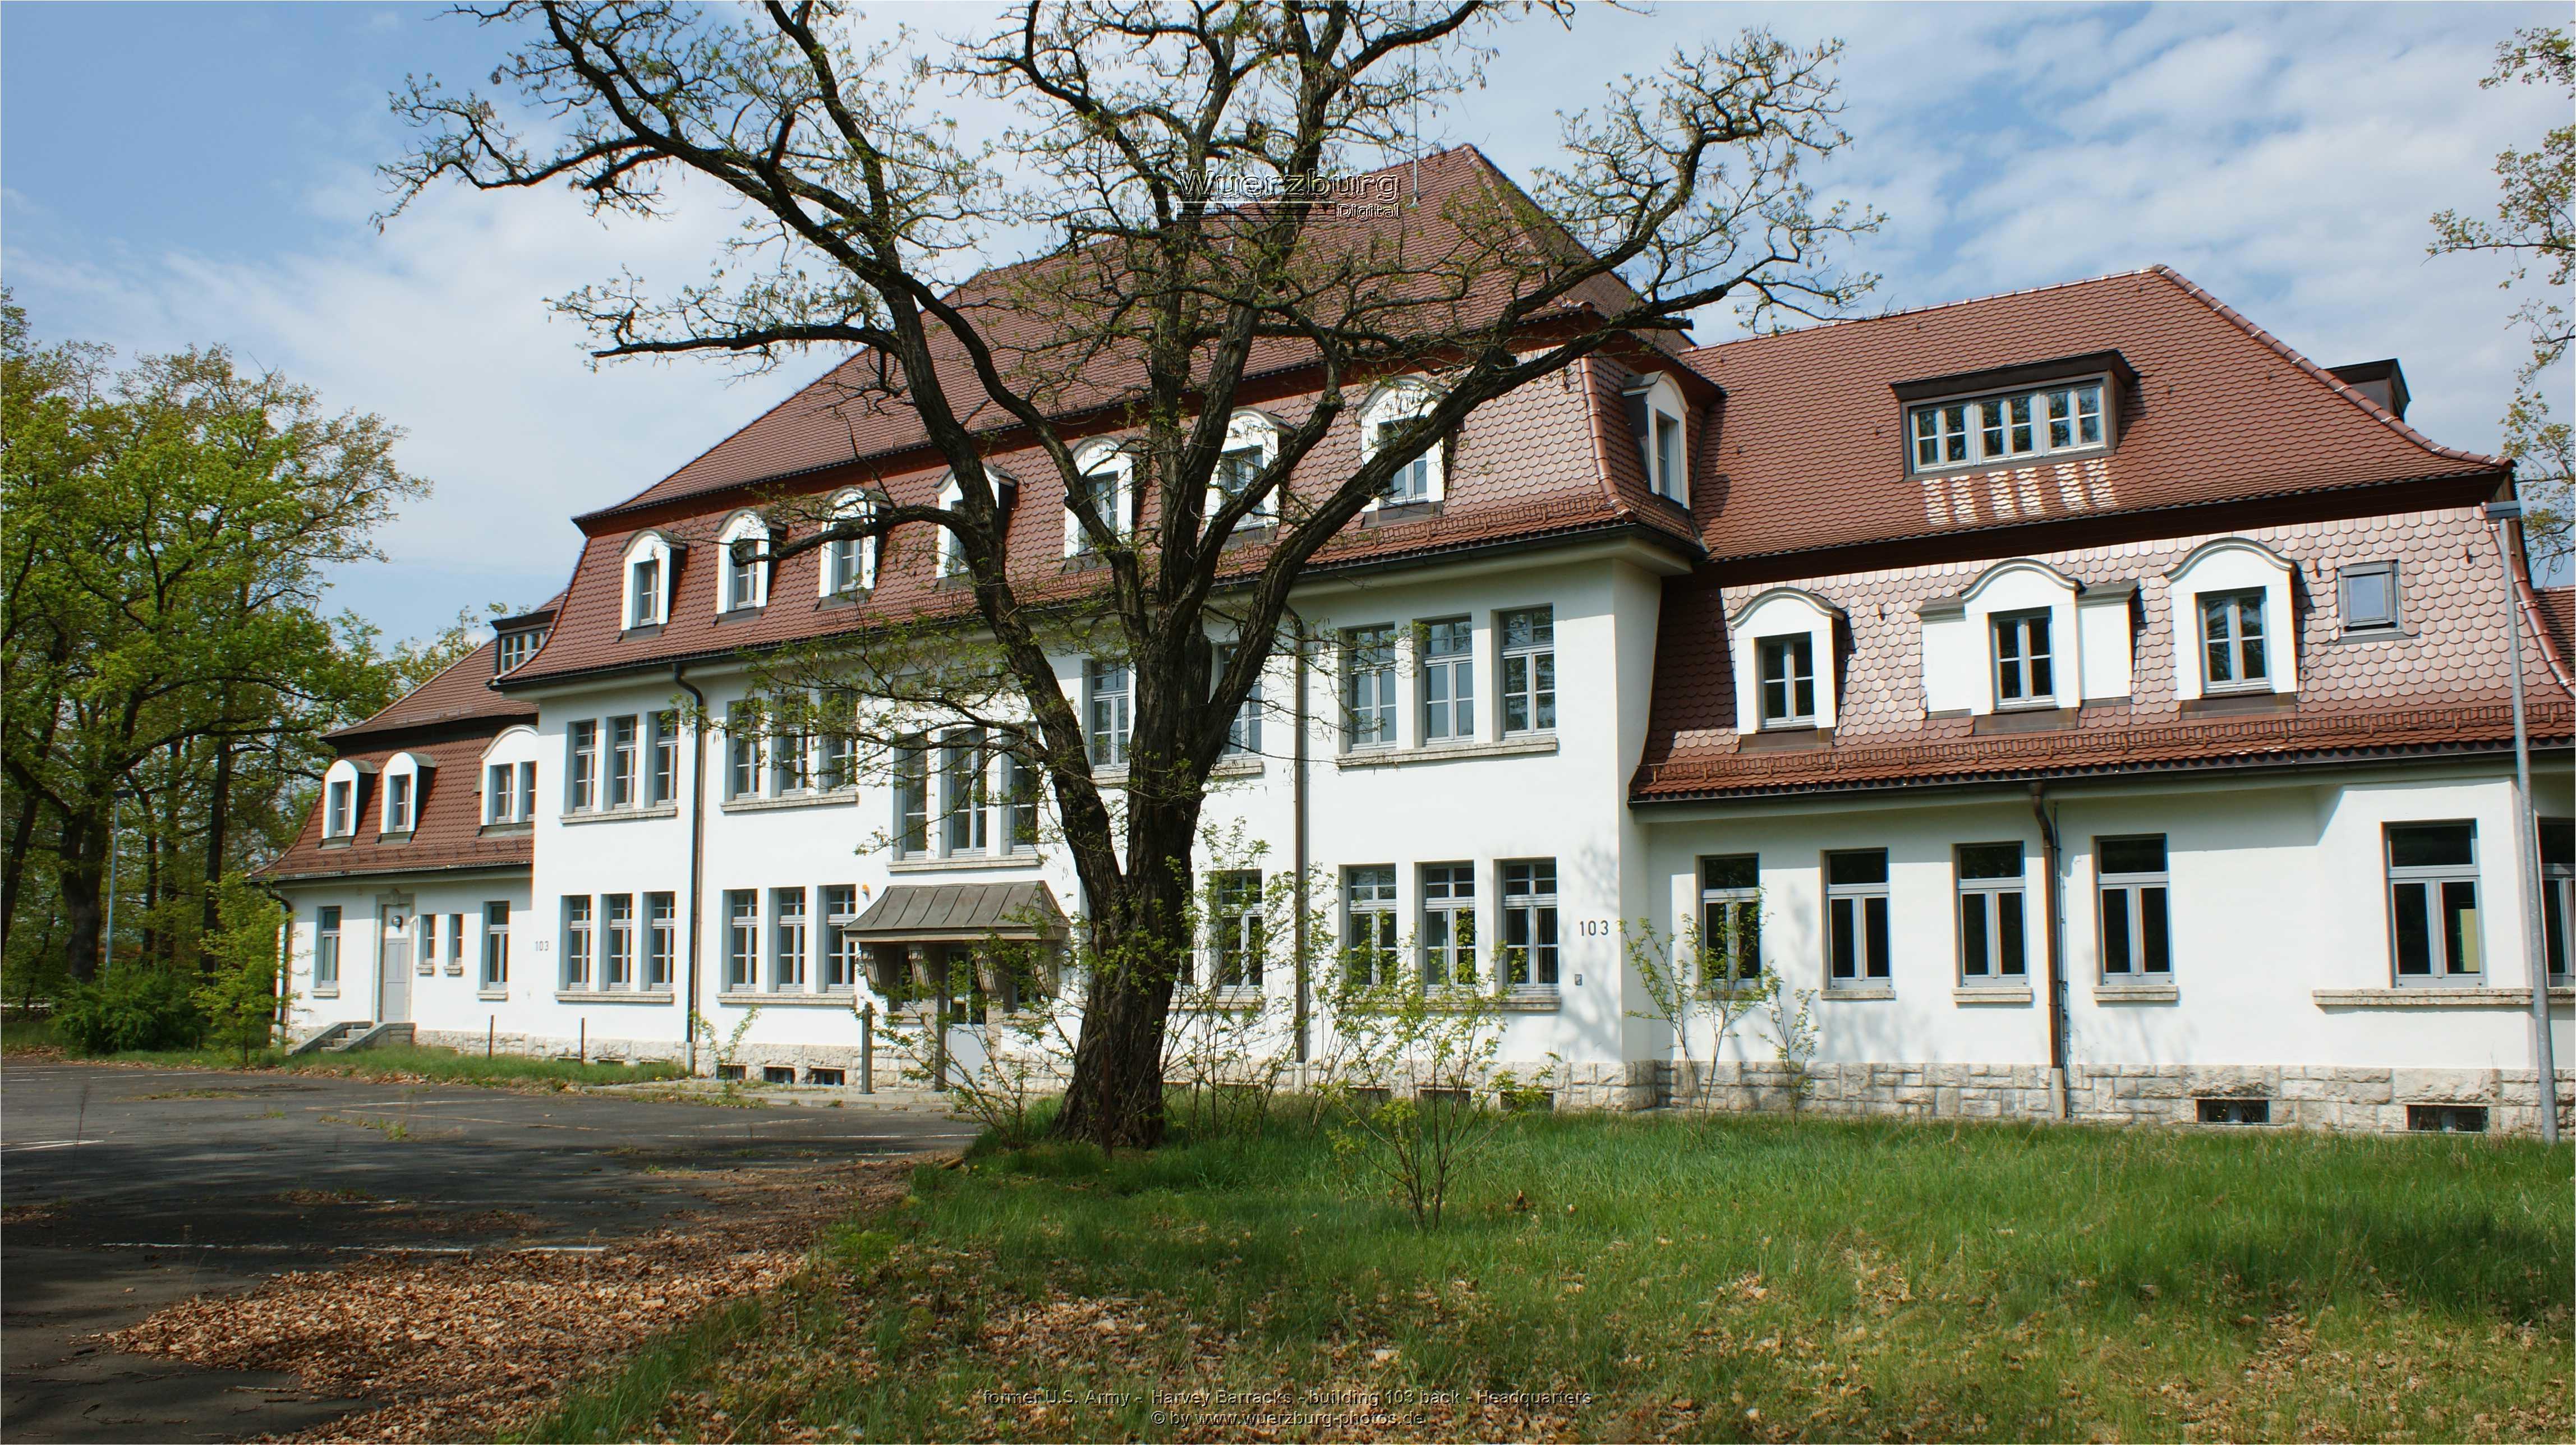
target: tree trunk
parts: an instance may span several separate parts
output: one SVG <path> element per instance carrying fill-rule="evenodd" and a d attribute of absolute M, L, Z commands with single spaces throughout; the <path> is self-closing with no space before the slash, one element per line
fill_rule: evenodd
<path fill-rule="evenodd" d="M 218 932 L 218 896 L 225 871 L 226 834 L 228 830 L 230 797 L 233 783 L 234 751 L 231 737 L 217 738 L 207 836 L 205 841 L 204 894 L 202 902 L 200 944 L 202 965 L 212 968 L 212 955 L 202 952 Z M 229 723 L 230 695 L 228 688 L 225 695 L 226 719 Z"/>
<path fill-rule="evenodd" d="M 1149 786 L 1147 790 L 1131 791 L 1126 875 L 1107 888 L 1085 879 L 1092 900 L 1088 994 L 1068 1092 L 1054 1125 L 1056 1137 L 1092 1142 L 1106 1149 L 1155 1147 L 1165 1136 L 1163 1044 L 1175 982 L 1196 941 L 1190 935 L 1191 854 L 1200 806 L 1195 789 Z M 1170 802 L 1146 801 L 1158 794 Z"/>
<path fill-rule="evenodd" d="M 33 850 L 34 839 L 44 801 L 32 791 L 16 790 L 14 814 L 5 844 L 5 852 L 0 852 L 0 941 L 14 936 L 14 923 L 26 862 Z"/>
<path fill-rule="evenodd" d="M 66 813 L 61 830 L 58 887 L 66 930 L 64 959 L 68 975 L 75 981 L 90 981 L 98 975 L 101 958 L 103 878 L 109 829 L 102 818 L 94 814 Z"/>

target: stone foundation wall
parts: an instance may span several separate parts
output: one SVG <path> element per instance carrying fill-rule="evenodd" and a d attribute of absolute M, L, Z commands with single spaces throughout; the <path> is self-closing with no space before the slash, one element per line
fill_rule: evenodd
<path fill-rule="evenodd" d="M 2268 1101 L 2271 1126 L 2355 1132 L 2402 1132 L 2410 1128 L 2409 1105 L 2485 1106 L 2489 1133 L 2537 1133 L 2537 1074 L 2530 1070 L 2379 1069 L 2332 1066 L 2077 1066 L 2070 1072 L 2069 1113 L 2077 1121 L 2131 1124 L 2198 1124 L 2201 1099 Z M 2057 1116 L 2053 1071 L 2037 1065 L 1907 1064 L 1817 1064 L 1804 1108 L 1817 1113 L 1894 1115 L 1919 1118 L 2046 1119 Z M 1787 1111 L 1794 1102 L 1790 1067 L 1774 1063 L 1656 1065 L 1659 1091 L 1670 1107 L 1726 1112 Z M 2560 1078 L 2561 1121 L 2576 1119 L 2576 1080 Z"/>

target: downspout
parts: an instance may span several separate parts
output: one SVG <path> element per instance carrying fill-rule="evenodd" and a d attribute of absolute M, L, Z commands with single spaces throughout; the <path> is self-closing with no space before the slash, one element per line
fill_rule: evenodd
<path fill-rule="evenodd" d="M 2071 1118 L 2069 1073 L 2066 1047 L 2067 1003 L 2063 969 L 2064 923 L 2060 878 L 2062 851 L 2056 825 L 2047 807 L 2044 782 L 2035 781 L 2030 784 L 2031 807 L 2042 836 L 2045 868 L 2044 901 L 2047 923 L 2045 957 L 2046 966 L 2045 985 L 2048 1006 L 2049 1050 L 2057 1116 L 2062 1120 Z"/>
<path fill-rule="evenodd" d="M 705 735 L 706 699 L 702 691 L 685 679 L 686 662 L 676 660 L 672 666 L 673 683 L 691 697 L 696 714 L 690 724 L 692 743 L 692 781 L 687 960 L 687 1001 L 683 1017 L 687 1066 L 690 1076 L 696 1075 L 698 1022 L 701 993 L 701 960 L 703 925 L 703 886 L 705 767 Z"/>
<path fill-rule="evenodd" d="M 1310 905 L 1309 856 L 1309 819 L 1308 660 L 1306 623 L 1293 607 L 1282 606 L 1294 625 L 1294 653 L 1292 798 L 1293 942 L 1295 1058 L 1302 1065 L 1310 1061 L 1311 996 L 1308 936 Z"/>

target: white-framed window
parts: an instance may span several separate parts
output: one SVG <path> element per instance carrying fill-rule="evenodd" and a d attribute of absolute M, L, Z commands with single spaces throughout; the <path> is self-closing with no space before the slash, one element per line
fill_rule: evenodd
<path fill-rule="evenodd" d="M 2339 610 L 2342 629 L 2347 633 L 2395 632 L 2401 625 L 2401 603 L 2399 585 L 2399 567 L 2395 560 L 2345 566 L 2338 573 Z"/>
<path fill-rule="evenodd" d="M 1963 986 L 2024 986 L 2028 977 L 2024 848 L 2019 841 L 1958 845 L 1954 858 L 1959 926 L 1959 969 Z"/>
<path fill-rule="evenodd" d="M 1421 870 L 1421 969 L 1424 986 L 1434 988 L 1473 985 L 1476 975 L 1475 868 L 1470 862 L 1424 865 Z"/>
<path fill-rule="evenodd" d="M 1345 868 L 1343 880 L 1345 957 L 1352 982 L 1365 986 L 1378 986 L 1393 982 L 1398 956 L 1397 869 L 1392 865 L 1370 865 Z"/>
<path fill-rule="evenodd" d="M 1704 857 L 1700 861 L 1700 909 L 1701 987 L 1726 988 L 1761 974 L 1759 857 L 1755 854 Z"/>
<path fill-rule="evenodd" d="M 1474 705 L 1473 626 L 1468 618 L 1439 619 L 1418 624 L 1417 673 L 1421 712 L 1421 737 L 1424 742 L 1465 741 L 1476 737 Z"/>
<path fill-rule="evenodd" d="M 1437 396 L 1427 381 L 1417 377 L 1403 377 L 1381 384 L 1364 402 L 1359 412 L 1364 462 L 1373 459 L 1436 405 Z M 1379 500 L 1387 505 L 1401 505 L 1442 500 L 1445 480 L 1442 443 L 1435 441 L 1417 456 L 1396 469 Z"/>
<path fill-rule="evenodd" d="M 433 912 L 425 912 L 420 915 L 421 947 L 416 971 L 424 975 L 432 973 L 436 965 L 440 932 L 440 915 Z"/>
<path fill-rule="evenodd" d="M 781 722 L 773 725 L 767 740 L 770 769 L 771 796 L 784 797 L 804 794 L 812 790 L 811 749 L 812 739 L 809 734 Z"/>
<path fill-rule="evenodd" d="M 758 973 L 761 935 L 758 892 L 750 889 L 726 890 L 724 897 L 726 937 L 724 989 L 729 992 L 743 992 L 753 989 Z"/>
<path fill-rule="evenodd" d="M 610 718 L 607 723 L 608 743 L 607 806 L 612 809 L 633 807 L 636 803 L 638 776 L 641 763 L 641 737 L 638 717 L 633 714 Z"/>
<path fill-rule="evenodd" d="M 768 549 L 769 535 L 767 527 L 755 513 L 742 512 L 730 519 L 719 535 L 719 609 L 727 613 L 756 610 L 766 606 L 770 566 Z"/>
<path fill-rule="evenodd" d="M 2101 973 L 2106 981 L 2170 979 L 2172 969 L 2167 839 L 2163 834 L 2096 838 L 2095 852 L 2098 881 Z"/>
<path fill-rule="evenodd" d="M 944 848 L 949 855 L 981 854 L 989 849 L 990 801 L 985 740 L 980 728 L 949 732 L 942 738 L 941 761 Z"/>
<path fill-rule="evenodd" d="M 1032 852 L 1037 847 L 1039 831 L 1039 801 L 1042 778 L 1041 771 L 1016 753 L 1005 752 L 1000 756 L 1004 782 L 1002 790 L 1005 837 L 1012 852 Z"/>
<path fill-rule="evenodd" d="M 943 525 L 937 527 L 935 563 L 935 577 L 945 578 L 964 574 L 967 570 L 964 552 L 957 532 Z M 943 485 L 938 495 L 938 506 L 952 513 L 961 513 L 963 494 L 962 485 L 952 478 Z"/>
<path fill-rule="evenodd" d="M 824 543 L 819 574 L 819 590 L 822 597 L 852 596 L 872 590 L 876 584 L 878 538 L 839 538 Z M 875 501 L 865 493 L 852 488 L 835 495 L 830 504 L 830 517 L 837 522 L 866 522 L 875 518 Z"/>
<path fill-rule="evenodd" d="M 340 978 L 343 941 L 342 928 L 343 909 L 339 906 L 317 906 L 315 918 L 315 940 L 313 964 L 313 983 L 316 988 L 337 988 Z"/>
<path fill-rule="evenodd" d="M 592 961 L 593 899 L 586 895 L 569 895 L 562 898 L 563 942 L 561 961 L 561 987 L 569 992 L 590 988 Z"/>
<path fill-rule="evenodd" d="M 462 974 L 464 965 L 464 952 L 466 928 L 466 915 L 458 913 L 449 915 L 447 968 L 450 974 Z"/>
<path fill-rule="evenodd" d="M 647 531 L 630 540 L 622 560 L 621 626 L 628 630 L 658 626 L 668 621 L 673 549 L 661 534 Z"/>
<path fill-rule="evenodd" d="M 354 834 L 358 776 L 354 770 L 342 770 L 335 767 L 333 771 L 339 775 L 326 778 L 326 799 L 323 822 L 324 838 L 345 838 Z"/>
<path fill-rule="evenodd" d="M 644 895 L 643 988 L 650 991 L 668 990 L 673 986 L 678 940 L 678 929 L 675 894 L 670 892 L 652 892 Z"/>
<path fill-rule="evenodd" d="M 382 830 L 386 834 L 411 833 L 415 827 L 415 795 L 417 773 L 407 768 L 387 768 Z"/>
<path fill-rule="evenodd" d="M 1629 384 L 1631 414 L 1642 468 L 1648 488 L 1657 495 L 1685 506 L 1689 500 L 1688 470 L 1689 462 L 1687 405 L 1677 383 L 1666 373 L 1639 377 Z"/>
<path fill-rule="evenodd" d="M 2243 690 L 2270 690 L 2270 666 L 2265 593 L 2258 589 L 2197 594 L 2197 606 L 2201 636 L 2204 690 L 2212 693 Z"/>
<path fill-rule="evenodd" d="M 726 739 L 725 796 L 730 799 L 757 797 L 760 781 L 762 736 L 756 709 L 744 702 L 729 703 L 725 725 Z"/>
<path fill-rule="evenodd" d="M 2543 818 L 2537 824 L 2541 867 L 2544 953 L 2552 988 L 2564 985 L 2570 973 L 2571 944 L 2576 944 L 2576 820 Z"/>
<path fill-rule="evenodd" d="M 517 765 L 505 762 L 489 764 L 486 769 L 485 824 L 504 824 L 520 820 L 516 785 Z"/>
<path fill-rule="evenodd" d="M 1888 852 L 1883 849 L 1833 851 L 1825 854 L 1827 971 L 1827 987 L 1853 987 L 1882 983 L 1890 977 L 1891 932 Z"/>
<path fill-rule="evenodd" d="M 1132 679 L 1125 663 L 1092 659 L 1085 662 L 1085 699 L 1091 764 L 1097 768 L 1121 768 L 1127 765 L 1133 714 Z"/>
<path fill-rule="evenodd" d="M 810 940 L 806 892 L 800 888 L 778 888 L 772 890 L 772 952 L 770 986 L 774 992 L 801 992 L 807 989 L 808 953 Z"/>
<path fill-rule="evenodd" d="M 1130 536 L 1134 525 L 1133 457 L 1113 443 L 1095 442 L 1078 449 L 1075 456 L 1077 485 L 1099 515 L 1099 521 L 1118 537 Z M 1074 499 L 1069 496 L 1065 510 L 1065 557 L 1087 556 L 1097 550 L 1094 539 L 1075 509 Z"/>
<path fill-rule="evenodd" d="M 1500 684 L 1500 725 L 1504 737 L 1555 730 L 1557 718 L 1552 607 L 1545 606 L 1504 611 L 1496 619 Z"/>
<path fill-rule="evenodd" d="M 2394 975 L 2399 986 L 2458 986 L 2475 983 L 2484 973 L 2475 822 L 2462 820 L 2386 824 L 2385 831 Z"/>
<path fill-rule="evenodd" d="M 543 643 L 547 634 L 544 629 L 522 629 L 496 634 L 496 673 L 506 673 L 526 663 Z"/>
<path fill-rule="evenodd" d="M 2110 432 L 2105 408 L 2106 378 L 2096 377 L 1986 397 L 1933 401 L 1909 408 L 1912 468 L 1921 471 L 2098 450 L 2106 446 Z"/>
<path fill-rule="evenodd" d="M 679 716 L 676 710 L 663 710 L 653 714 L 650 719 L 649 756 L 645 802 L 655 806 L 673 803 L 677 797 L 677 777 L 679 758 Z"/>
<path fill-rule="evenodd" d="M 1550 989 L 1559 985 L 1560 957 L 1557 897 L 1557 866 L 1554 859 L 1507 860 L 1499 864 L 1503 983 L 1510 988 Z"/>
<path fill-rule="evenodd" d="M 913 737 L 899 740 L 893 752 L 891 769 L 895 852 L 898 858 L 917 858 L 927 856 L 930 848 L 929 749 L 925 738 Z"/>
<path fill-rule="evenodd" d="M 484 906 L 484 937 L 480 984 L 485 991 L 506 988 L 509 978 L 509 942 L 510 904 L 505 901 L 488 901 Z"/>
<path fill-rule="evenodd" d="M 1263 683 L 1257 678 L 1232 719 L 1222 757 L 1258 756 L 1262 748 Z M 1215 644 L 1211 672 L 1211 691 L 1215 689 L 1232 663 L 1236 652 L 1236 643 Z"/>
<path fill-rule="evenodd" d="M 1256 411 L 1239 411 L 1231 418 L 1223 450 L 1212 476 L 1206 514 L 1212 516 L 1224 503 L 1243 493 L 1276 458 L 1279 433 L 1276 423 Z M 1263 526 L 1276 516 L 1278 490 L 1274 488 L 1247 511 L 1244 525 Z"/>
<path fill-rule="evenodd" d="M 1395 628 L 1390 623 L 1346 629 L 1341 639 L 1345 748 L 1392 746 L 1396 741 Z"/>
<path fill-rule="evenodd" d="M 859 917 L 857 888 L 853 885 L 828 885 L 821 888 L 820 919 L 824 931 L 820 981 L 824 992 L 853 992 L 863 967 L 863 944 L 853 928 Z"/>
<path fill-rule="evenodd" d="M 2056 694 L 2051 610 L 1995 614 L 1990 619 L 1993 653 L 1994 696 L 1999 709 L 2054 705 Z"/>
<path fill-rule="evenodd" d="M 608 989 L 630 989 L 633 985 L 637 943 L 634 895 L 620 894 L 604 895 L 601 900 L 602 940 L 602 987 Z"/>
<path fill-rule="evenodd" d="M 597 805 L 599 781 L 599 728 L 596 720 L 579 720 L 568 723 L 566 738 L 566 810 L 572 812 L 592 811 Z"/>
<path fill-rule="evenodd" d="M 1816 696 L 1812 634 L 1802 632 L 1781 636 L 1756 639 L 1755 648 L 1760 668 L 1760 720 L 1763 727 L 1813 726 L 1816 718 Z"/>
<path fill-rule="evenodd" d="M 1259 989 L 1263 983 L 1264 923 L 1262 900 L 1262 874 L 1256 870 L 1231 870 L 1215 873 L 1210 884 L 1210 944 L 1212 985 L 1219 989 Z"/>

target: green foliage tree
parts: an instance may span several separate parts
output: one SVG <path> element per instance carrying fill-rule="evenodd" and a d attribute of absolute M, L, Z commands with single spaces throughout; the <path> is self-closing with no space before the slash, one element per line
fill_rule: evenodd
<path fill-rule="evenodd" d="M 285 907 L 237 873 L 222 879 L 218 891 L 218 931 L 205 942 L 207 973 L 193 991 L 192 1000 L 205 1018 L 208 1036 L 215 1042 L 236 1049 L 245 1068 L 253 1052 L 267 1045 L 292 993 L 281 993 L 282 929 L 286 919 Z"/>
<path fill-rule="evenodd" d="M 2532 352 L 2517 374 L 2517 389 L 2503 416 L 2506 455 L 2515 461 L 2525 507 L 2524 538 L 2536 565 L 2563 565 L 2576 551 L 2576 431 L 2553 414 L 2549 396 L 2553 385 L 2564 394 L 2566 377 L 2556 375 L 2576 335 L 2567 295 L 2576 275 L 2576 121 L 2546 130 L 2535 149 L 2508 148 L 2495 158 L 2499 197 L 2491 220 L 2446 210 L 2434 215 L 2431 254 L 2488 253 L 2511 259 L 2504 288 L 2523 297 L 2512 317 L 2528 334 Z M 2576 43 L 2567 27 L 2523 29 L 2498 46 L 2496 69 L 2480 83 L 2486 90 L 2513 84 L 2542 86 L 2576 103 Z"/>

